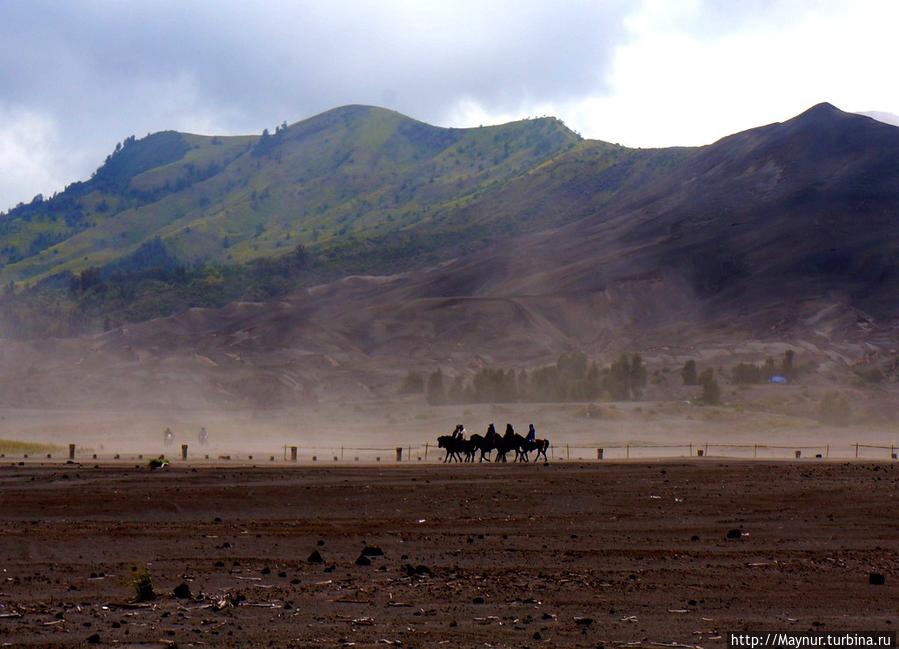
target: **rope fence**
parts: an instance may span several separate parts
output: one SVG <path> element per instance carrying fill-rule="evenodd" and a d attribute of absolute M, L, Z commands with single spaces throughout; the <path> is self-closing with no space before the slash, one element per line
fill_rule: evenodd
<path fill-rule="evenodd" d="M 0 454 L 0 460 L 67 460 L 124 461 L 139 462 L 162 457 L 168 460 L 217 463 L 232 461 L 238 462 L 337 463 L 409 463 L 442 462 L 446 452 L 430 441 L 420 445 L 352 447 L 285 445 L 275 453 L 259 453 L 214 451 L 207 447 L 191 447 L 183 443 L 179 448 L 165 447 L 162 452 L 136 453 L 96 453 L 91 449 L 78 449 L 75 444 L 68 444 L 68 453 Z M 644 443 L 603 445 L 605 444 L 551 444 L 548 450 L 549 459 L 556 461 L 596 461 L 611 460 L 689 458 L 776 459 L 830 459 L 897 460 L 897 445 L 880 445 L 863 443 L 810 445 L 702 443 L 668 444 L 652 444 Z M 480 458 L 480 452 L 476 451 L 475 462 Z M 515 454 L 509 453 L 509 461 Z"/>

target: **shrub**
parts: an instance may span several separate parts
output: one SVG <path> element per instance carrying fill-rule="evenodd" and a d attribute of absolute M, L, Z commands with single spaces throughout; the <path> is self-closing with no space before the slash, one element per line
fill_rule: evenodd
<path fill-rule="evenodd" d="M 135 593 L 135 600 L 141 602 L 151 600 L 155 598 L 155 593 L 153 587 L 152 580 L 148 570 L 145 566 L 133 566 L 131 580 Z"/>

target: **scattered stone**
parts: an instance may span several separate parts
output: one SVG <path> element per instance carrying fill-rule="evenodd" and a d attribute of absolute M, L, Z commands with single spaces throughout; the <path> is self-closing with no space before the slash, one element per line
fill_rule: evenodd
<path fill-rule="evenodd" d="M 412 566 L 411 564 L 406 564 L 402 566 L 402 570 L 404 571 L 407 576 L 433 576 L 433 572 L 427 566 L 423 565 Z"/>
<path fill-rule="evenodd" d="M 325 545 L 325 541 L 320 539 L 320 540 L 317 541 L 317 546 L 321 547 Z"/>
<path fill-rule="evenodd" d="M 173 594 L 176 598 L 181 599 L 189 599 L 191 596 L 191 592 L 190 588 L 187 583 L 183 582 L 177 586 L 173 590 Z"/>
<path fill-rule="evenodd" d="M 281 578 L 285 578 L 288 576 L 286 572 L 282 571 L 278 573 L 278 577 Z"/>
<path fill-rule="evenodd" d="M 322 557 L 318 550 L 314 550 L 307 559 L 307 563 L 322 563 L 324 562 Z"/>
<path fill-rule="evenodd" d="M 100 636 L 98 633 L 94 633 L 85 640 L 89 644 L 100 644 L 101 641 Z"/>
<path fill-rule="evenodd" d="M 271 569 L 269 567 L 265 567 L 259 572 L 264 575 L 268 575 L 271 573 Z"/>
<path fill-rule="evenodd" d="M 223 561 L 219 560 L 214 563 L 214 567 L 219 568 L 224 568 L 225 565 Z"/>
<path fill-rule="evenodd" d="M 542 637 L 539 631 L 537 632 L 536 632 L 532 635 L 532 639 L 538 641 L 542 639 Z"/>
<path fill-rule="evenodd" d="M 726 533 L 726 538 L 730 540 L 738 540 L 742 538 L 742 531 L 738 529 L 731 529 Z"/>
<path fill-rule="evenodd" d="M 585 626 L 589 626 L 593 624 L 594 619 L 587 617 L 582 617 L 574 616 L 574 620 L 577 625 Z"/>
<path fill-rule="evenodd" d="M 485 598 L 481 596 L 477 596 L 473 598 L 472 603 L 475 604 L 484 604 L 485 602 Z"/>
<path fill-rule="evenodd" d="M 363 553 L 356 559 L 355 564 L 359 566 L 371 566 L 371 560 Z"/>
<path fill-rule="evenodd" d="M 700 539 L 701 538 L 697 535 L 693 535 L 691 538 L 691 541 L 694 542 L 698 542 Z"/>
<path fill-rule="evenodd" d="M 869 585 L 885 585 L 885 575 L 878 573 L 869 573 Z"/>
<path fill-rule="evenodd" d="M 369 557 L 384 556 L 384 553 L 380 547 L 376 546 L 365 546 L 362 551 L 362 555 Z"/>

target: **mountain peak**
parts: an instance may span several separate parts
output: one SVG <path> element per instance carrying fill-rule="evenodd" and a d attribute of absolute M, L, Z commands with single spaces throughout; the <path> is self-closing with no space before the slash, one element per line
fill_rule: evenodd
<path fill-rule="evenodd" d="M 821 102 L 811 107 L 798 115 L 789 121 L 800 121 L 802 122 L 831 120 L 852 115 L 843 111 L 828 102 Z"/>

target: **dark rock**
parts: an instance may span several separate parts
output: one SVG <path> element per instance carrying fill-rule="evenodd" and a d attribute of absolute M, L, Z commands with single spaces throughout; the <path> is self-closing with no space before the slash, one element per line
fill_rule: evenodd
<path fill-rule="evenodd" d="M 532 639 L 538 641 L 542 639 L 542 637 L 539 631 L 537 632 L 536 632 L 532 635 Z"/>
<path fill-rule="evenodd" d="M 483 604 L 485 603 L 485 599 L 481 596 L 477 596 L 473 598 L 472 603 L 475 604 Z"/>
<path fill-rule="evenodd" d="M 101 641 L 100 636 L 98 633 L 94 633 L 85 640 L 89 644 L 100 644 Z"/>
<path fill-rule="evenodd" d="M 282 571 L 278 573 L 278 577 L 281 578 L 285 578 L 287 577 L 287 573 L 283 571 Z"/>
<path fill-rule="evenodd" d="M 363 556 L 371 557 L 384 556 L 384 553 L 380 547 L 376 546 L 365 546 L 362 552 Z"/>
<path fill-rule="evenodd" d="M 878 573 L 869 573 L 869 585 L 885 585 L 885 575 Z"/>
<path fill-rule="evenodd" d="M 424 565 L 413 566 L 410 564 L 406 564 L 402 566 L 402 570 L 404 571 L 407 576 L 433 576 L 431 569 Z"/>
<path fill-rule="evenodd" d="M 323 559 L 318 550 L 314 550 L 307 559 L 307 563 L 324 563 Z"/>
<path fill-rule="evenodd" d="M 225 565 L 223 561 L 217 561 L 214 563 L 214 567 L 219 568 L 223 568 Z"/>
<path fill-rule="evenodd" d="M 700 539 L 701 538 L 697 535 L 693 535 L 691 538 L 691 541 L 694 542 L 698 542 Z"/>
<path fill-rule="evenodd" d="M 269 567 L 265 567 L 260 571 L 262 575 L 267 575 L 271 574 L 271 570 Z"/>
<path fill-rule="evenodd" d="M 726 533 L 726 538 L 730 540 L 738 540 L 742 538 L 742 531 L 738 529 L 731 529 Z"/>
<path fill-rule="evenodd" d="M 362 554 L 356 559 L 355 564 L 359 566 L 371 566 L 371 560 L 364 554 Z"/>
<path fill-rule="evenodd" d="M 173 590 L 173 594 L 176 598 L 181 599 L 189 599 L 191 596 L 191 592 L 190 588 L 187 583 L 183 582 L 177 586 Z"/>
<path fill-rule="evenodd" d="M 585 626 L 589 626 L 593 624 L 594 619 L 587 617 L 574 617 L 574 620 L 577 625 Z"/>
<path fill-rule="evenodd" d="M 317 546 L 321 547 L 325 545 L 325 541 L 323 540 L 318 540 L 317 542 Z"/>

